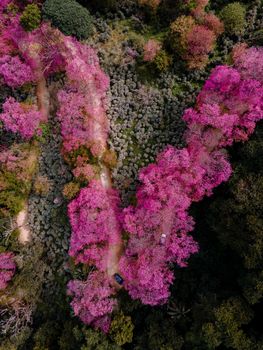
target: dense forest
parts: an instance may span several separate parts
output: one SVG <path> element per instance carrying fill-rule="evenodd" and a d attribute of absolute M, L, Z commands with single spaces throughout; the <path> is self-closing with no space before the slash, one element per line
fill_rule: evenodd
<path fill-rule="evenodd" d="M 208 350 L 212 349 L 263 350 L 263 43 L 263 0 L 226 1 L 218 0 L 0 0 L 0 350 Z"/>

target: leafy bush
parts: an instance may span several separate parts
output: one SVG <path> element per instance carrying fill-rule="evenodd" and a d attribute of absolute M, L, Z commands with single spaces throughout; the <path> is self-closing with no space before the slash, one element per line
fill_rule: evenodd
<path fill-rule="evenodd" d="M 52 187 L 52 184 L 50 180 L 45 176 L 38 175 L 35 180 L 34 185 L 34 190 L 38 195 L 45 196 L 49 193 Z"/>
<path fill-rule="evenodd" d="M 200 1 L 202 0 L 196 2 L 196 8 L 187 16 L 183 15 L 178 17 L 170 26 L 170 45 L 177 55 L 181 56 L 182 59 L 186 61 L 188 69 L 201 69 L 205 67 L 208 62 L 210 52 L 214 49 L 217 38 L 224 30 L 223 23 L 211 12 L 206 13 L 205 8 L 208 1 Z"/>
<path fill-rule="evenodd" d="M 80 39 L 86 39 L 90 35 L 92 31 L 91 18 L 89 11 L 74 0 L 46 0 L 43 5 L 42 9 L 43 15 L 44 20 L 50 20 L 52 24 L 60 29 L 64 34 L 68 35 L 72 35 Z"/>
<path fill-rule="evenodd" d="M 122 312 L 118 314 L 117 314 L 112 321 L 110 331 L 110 336 L 114 341 L 117 345 L 121 346 L 127 343 L 132 343 L 134 325 L 133 324 L 130 316 L 125 316 Z"/>
<path fill-rule="evenodd" d="M 154 64 L 157 70 L 161 72 L 162 72 L 168 69 L 172 62 L 172 60 L 171 56 L 169 56 L 165 50 L 161 50 L 156 56 L 154 60 Z"/>
<path fill-rule="evenodd" d="M 80 188 L 79 184 L 78 184 L 74 182 L 70 182 L 64 186 L 63 190 L 63 194 L 65 198 L 70 199 L 74 198 L 78 192 L 79 192 Z"/>
<path fill-rule="evenodd" d="M 1 152 L 0 161 L 0 216 L 16 215 L 24 207 L 24 203 L 31 189 L 31 181 L 36 171 L 37 166 L 36 162 L 37 158 L 37 149 L 25 144 L 23 146 L 17 145 L 13 145 L 11 149 Z"/>
<path fill-rule="evenodd" d="M 83 333 L 85 337 L 85 345 L 81 346 L 81 350 L 121 350 L 122 348 L 118 346 L 118 345 L 111 342 L 106 335 L 101 332 L 90 329 L 85 329 Z"/>
<path fill-rule="evenodd" d="M 242 325 L 247 324 L 252 320 L 253 314 L 252 310 L 246 305 L 242 299 L 236 298 L 233 297 L 223 302 L 218 308 L 214 309 L 215 325 L 208 323 L 203 326 L 204 337 L 210 350 L 213 349 L 217 345 L 219 345 L 224 342 L 227 348 L 247 350 L 254 348 L 252 341 L 246 335 L 242 329 Z"/>
<path fill-rule="evenodd" d="M 241 34 L 244 30 L 246 21 L 245 20 L 245 14 L 246 12 L 244 6 L 242 5 L 238 2 L 234 2 L 225 6 L 222 10 L 220 15 L 225 27 L 225 31 L 230 34 L 234 34 L 237 35 Z"/>
<path fill-rule="evenodd" d="M 23 27 L 26 31 L 31 31 L 35 29 L 40 25 L 41 19 L 41 14 L 39 9 L 37 5 L 35 4 L 28 4 L 25 8 L 20 18 L 20 22 Z"/>

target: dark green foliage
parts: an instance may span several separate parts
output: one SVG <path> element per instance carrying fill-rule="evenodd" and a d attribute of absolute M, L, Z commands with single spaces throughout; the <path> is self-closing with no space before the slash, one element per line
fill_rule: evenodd
<path fill-rule="evenodd" d="M 58 326 L 55 322 L 49 321 L 51 322 L 48 321 L 40 327 L 37 331 L 34 336 L 34 345 L 33 350 L 45 350 L 50 348 L 56 341 L 58 330 Z"/>
<path fill-rule="evenodd" d="M 263 283 L 263 204 L 263 143 L 262 138 L 263 124 L 261 123 L 250 141 L 243 145 L 237 145 L 232 151 L 233 174 L 229 182 L 219 188 L 216 195 L 194 209 L 197 221 L 196 235 L 201 247 L 200 254 L 193 258 L 193 263 L 184 271 L 178 271 L 175 286 L 175 297 L 186 304 L 191 309 L 191 313 L 187 315 L 186 324 L 179 323 L 184 329 L 184 338 L 186 342 L 186 349 L 216 349 L 257 350 L 262 348 L 262 323 L 258 321 L 262 311 Z"/>
<path fill-rule="evenodd" d="M 3 216 L 13 216 L 19 213 L 23 208 L 25 199 L 26 199 L 25 193 L 23 193 L 23 184 L 21 181 L 17 181 L 17 180 L 13 174 L 7 173 L 5 173 L 5 179 L 8 179 L 9 183 L 9 187 L 5 190 L 0 192 L 0 215 Z"/>
<path fill-rule="evenodd" d="M 135 342 L 136 346 L 132 349 L 139 350 L 143 349 L 146 350 L 178 350 L 182 349 L 183 343 L 183 339 L 177 332 L 175 323 L 170 318 L 165 315 L 165 310 L 160 309 L 156 311 L 151 311 L 145 315 L 138 313 L 137 317 L 138 327 L 138 336 Z"/>
<path fill-rule="evenodd" d="M 111 342 L 106 335 L 98 331 L 96 331 L 92 329 L 87 329 L 83 331 L 83 333 L 85 337 L 85 345 L 81 346 L 81 350 L 121 350 L 121 347 Z"/>
<path fill-rule="evenodd" d="M 112 321 L 110 331 L 109 333 L 112 340 L 117 344 L 121 346 L 127 343 L 132 343 L 134 325 L 133 324 L 130 316 L 125 316 L 122 312 L 114 316 Z"/>
<path fill-rule="evenodd" d="M 242 325 L 248 324 L 253 317 L 253 313 L 246 303 L 242 300 L 238 298 L 230 298 L 225 301 L 218 307 L 213 310 L 214 318 L 214 322 L 206 323 L 202 326 L 202 328 L 204 339 L 209 349 L 214 349 L 223 343 L 229 348 L 244 350 L 250 350 L 254 348 L 253 341 L 247 337 L 242 329 Z"/>
<path fill-rule="evenodd" d="M 225 30 L 228 34 L 233 34 L 238 35 L 243 33 L 245 26 L 246 23 L 245 18 L 246 11 L 243 5 L 238 2 L 234 2 L 227 5 L 223 8 L 220 14 L 220 16 L 223 22 L 224 22 Z"/>
<path fill-rule="evenodd" d="M 255 31 L 252 35 L 249 41 L 252 45 L 261 46 L 263 45 L 263 29 L 262 29 Z"/>
<path fill-rule="evenodd" d="M 110 10 L 115 10 L 120 0 L 119 1 L 115 0 L 92 0 L 88 1 L 80 1 L 81 4 L 82 2 L 84 6 L 85 2 L 88 5 L 101 12 L 104 12 Z"/>
<path fill-rule="evenodd" d="M 37 5 L 35 4 L 28 4 L 25 8 L 20 18 L 20 22 L 23 27 L 26 31 L 31 31 L 37 28 L 40 24 L 41 18 L 41 14 L 39 9 Z"/>
<path fill-rule="evenodd" d="M 85 39 L 91 34 L 92 30 L 92 19 L 90 14 L 88 10 L 79 4 L 74 0 L 46 0 L 43 5 L 42 10 L 44 20 L 49 20 L 53 25 L 61 30 L 64 34 L 68 35 L 72 35 L 80 39 Z"/>
<path fill-rule="evenodd" d="M 43 261 L 43 247 L 39 244 L 32 244 L 22 247 L 17 243 L 13 243 L 12 250 L 16 253 L 17 257 L 16 259 L 17 269 L 16 273 L 10 285 L 8 293 L 1 295 L 0 302 L 0 310 L 4 310 L 4 317 L 1 318 L 1 328 L 4 333 L 0 333 L 0 344 L 4 344 L 3 349 L 20 349 L 19 345 L 24 345 L 32 333 L 31 322 L 35 310 L 39 302 L 43 284 L 45 279 L 44 275 L 47 269 L 46 265 Z M 8 337 L 2 338 L 3 335 L 7 335 Z"/>
<path fill-rule="evenodd" d="M 13 150 L 14 154 L 18 153 L 21 157 L 17 163 L 13 171 L 9 170 L 5 165 L 1 164 L 0 167 L 0 218 L 7 217 L 12 217 L 17 214 L 23 209 L 26 200 L 30 192 L 32 184 L 31 182 L 34 175 L 36 171 L 37 164 L 36 159 L 37 149 L 27 144 L 21 145 L 14 145 Z"/>

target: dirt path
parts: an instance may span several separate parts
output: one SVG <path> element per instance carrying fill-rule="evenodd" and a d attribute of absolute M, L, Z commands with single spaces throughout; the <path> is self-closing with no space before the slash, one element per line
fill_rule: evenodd
<path fill-rule="evenodd" d="M 111 236 L 110 239 L 108 252 L 107 261 L 106 271 L 112 285 L 117 289 L 121 288 L 120 284 L 118 284 L 114 278 L 114 274 L 119 274 L 119 262 L 123 246 L 120 227 L 118 222 L 118 218 L 115 216 L 115 222 L 112 227 L 110 227 Z M 93 124 L 93 128 L 92 133 L 93 137 L 96 142 L 100 142 L 103 146 L 103 150 L 99 156 L 100 174 L 100 179 L 102 186 L 106 189 L 112 188 L 112 183 L 110 171 L 108 167 L 103 163 L 102 158 L 103 153 L 107 148 L 107 140 L 105 140 L 105 135 L 103 127 L 94 117 Z M 96 92 L 95 86 L 91 91 L 89 98 L 91 99 L 94 109 L 98 114 L 101 113 L 105 114 L 105 112 L 101 105 L 101 101 Z M 106 114 L 102 120 L 107 120 Z"/>
<path fill-rule="evenodd" d="M 37 102 L 39 111 L 43 114 L 43 120 L 48 120 L 49 110 L 49 94 L 46 83 L 41 67 L 39 62 L 39 67 L 36 76 L 40 77 L 37 83 L 36 90 Z M 19 232 L 18 241 L 23 245 L 31 241 L 32 236 L 28 222 L 28 206 L 26 202 L 24 207 L 19 213 L 16 218 L 16 222 Z M 33 161 L 37 162 L 37 159 L 32 159 L 32 163 Z"/>
<path fill-rule="evenodd" d="M 24 245 L 25 244 L 31 241 L 31 233 L 30 228 L 28 224 L 28 207 L 27 202 L 24 207 L 19 213 L 17 216 L 16 221 L 17 226 L 19 230 L 19 234 L 18 239 L 20 243 Z"/>

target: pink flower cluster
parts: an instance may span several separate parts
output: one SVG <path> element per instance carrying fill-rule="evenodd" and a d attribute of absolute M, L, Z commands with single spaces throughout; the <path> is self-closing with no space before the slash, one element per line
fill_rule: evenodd
<path fill-rule="evenodd" d="M 209 138 L 206 138 L 205 134 L 201 134 L 201 129 L 197 130 L 198 125 L 213 127 L 213 130 L 220 130 L 221 135 L 217 135 L 220 139 L 217 142 L 220 147 L 230 145 L 236 141 L 246 141 L 253 131 L 257 122 L 262 119 L 263 97 L 262 85 L 260 81 L 256 80 L 248 73 L 244 79 L 237 69 L 225 66 L 218 66 L 213 71 L 209 79 L 205 84 L 201 92 L 198 97 L 197 102 L 198 106 L 196 110 L 190 109 L 186 111 L 184 118 L 189 125 L 189 130 L 186 139 L 199 138 L 201 143 L 209 142 Z"/>
<path fill-rule="evenodd" d="M 89 132 L 90 128 L 90 123 L 87 112 L 85 106 L 85 98 L 84 94 L 80 94 L 75 91 L 69 91 L 61 90 L 57 95 L 59 103 L 59 109 L 57 112 L 57 116 L 61 124 L 61 134 L 63 138 L 63 146 L 66 152 L 69 152 L 75 149 L 78 149 L 81 145 L 89 146 L 89 141 L 92 137 Z"/>
<path fill-rule="evenodd" d="M 19 56 L 15 56 L 3 55 L 5 56 L 0 57 L 0 76 L 2 76 L 4 81 L 8 86 L 13 87 L 18 87 L 26 83 L 33 81 L 34 79 L 33 73 L 30 67 L 30 66 L 23 62 L 21 60 Z"/>
<path fill-rule="evenodd" d="M 86 45 L 82 45 L 72 38 L 68 37 L 62 37 L 64 46 L 61 50 L 61 54 L 65 62 L 65 67 L 69 83 L 66 89 L 59 92 L 58 97 L 60 105 L 57 115 L 61 123 L 61 130 L 63 138 L 63 145 L 66 152 L 76 149 L 82 145 L 93 148 L 95 152 L 100 146 L 100 141 L 105 145 L 107 140 L 109 127 L 105 112 L 105 98 L 106 92 L 109 86 L 109 79 L 105 73 L 101 70 L 96 52 L 91 48 Z M 102 137 L 102 141 L 97 139 L 96 130 L 99 130 Z"/>
<path fill-rule="evenodd" d="M 74 297 L 71 305 L 76 316 L 79 316 L 84 323 L 89 324 L 101 329 L 105 332 L 109 332 L 110 322 L 110 315 L 118 302 L 111 296 L 115 294 L 114 288 L 111 287 L 108 279 L 104 272 L 94 271 L 89 274 L 88 280 L 84 282 L 77 280 L 70 281 L 68 284 L 68 293 Z"/>
<path fill-rule="evenodd" d="M 16 266 L 14 260 L 14 256 L 12 253 L 8 252 L 3 252 L 5 253 L 0 253 L 0 290 L 2 290 L 6 288 L 8 284 L 8 283 L 12 278 L 15 272 Z"/>
<path fill-rule="evenodd" d="M 107 252 L 109 243 L 118 243 L 118 236 L 113 234 L 120 229 L 116 225 L 115 217 L 120 217 L 120 211 L 119 207 L 120 203 L 120 199 L 116 190 L 103 188 L 102 184 L 98 181 L 95 180 L 90 182 L 89 186 L 81 190 L 77 198 L 72 201 L 71 202 L 68 207 L 68 213 L 72 229 L 70 244 L 69 256 L 75 257 L 76 261 L 87 264 L 96 266 L 100 270 L 105 271 L 106 267 Z"/>
<path fill-rule="evenodd" d="M 119 235 L 120 229 L 119 219 L 121 215 L 120 206 L 120 199 L 117 191 L 110 188 L 105 190 L 100 181 L 93 180 L 87 187 L 81 189 L 79 194 L 68 206 L 68 213 L 72 229 L 72 233 L 70 243 L 69 255 L 75 258 L 75 263 L 83 263 L 97 268 L 97 271 L 89 274 L 86 281 L 73 280 L 68 283 L 68 293 L 73 296 L 72 306 L 75 314 L 80 317 L 84 323 L 91 324 L 105 332 L 109 331 L 110 321 L 110 315 L 117 303 L 114 297 L 115 289 L 110 286 L 110 281 L 106 272 L 108 260 L 108 253 L 111 244 L 116 244 L 120 243 L 120 239 Z"/>
<path fill-rule="evenodd" d="M 147 42 L 144 46 L 143 60 L 147 62 L 149 62 L 153 61 L 156 56 L 161 49 L 161 43 L 154 39 L 151 39 L 147 41 Z"/>
<path fill-rule="evenodd" d="M 15 133 L 19 133 L 22 137 L 26 139 L 30 139 L 36 134 L 41 135 L 40 123 L 45 121 L 43 118 L 42 113 L 39 112 L 36 105 L 31 105 L 17 102 L 13 97 L 9 97 L 3 104 L 3 111 L 0 115 L 0 120 L 3 122 L 6 129 Z"/>
<path fill-rule="evenodd" d="M 254 79 L 258 81 L 263 84 L 263 61 L 262 57 L 263 53 L 263 47 L 255 47 L 247 48 L 245 44 L 240 44 L 234 48 L 233 52 L 233 56 L 234 62 L 236 68 L 244 79 Z"/>

